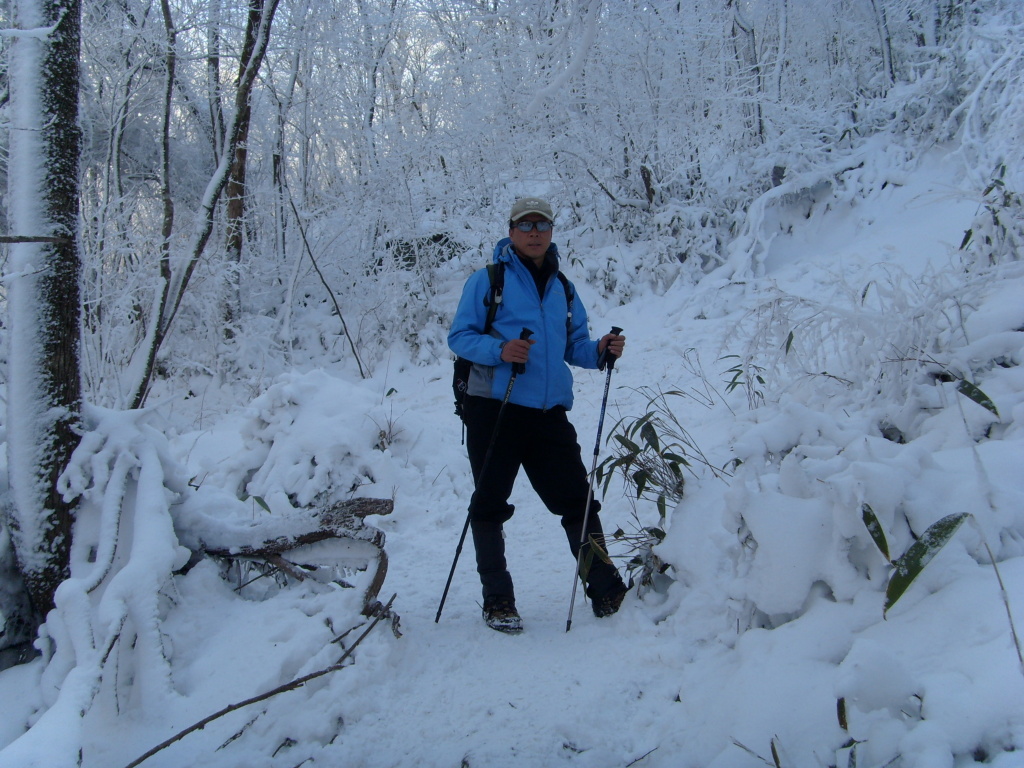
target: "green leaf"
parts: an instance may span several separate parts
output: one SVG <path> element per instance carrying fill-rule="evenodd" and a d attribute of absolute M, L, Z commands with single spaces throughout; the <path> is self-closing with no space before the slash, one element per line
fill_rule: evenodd
<path fill-rule="evenodd" d="M 999 419 L 999 413 L 994 403 L 989 396 L 972 383 L 966 380 L 961 380 L 957 388 L 959 392 L 967 397 L 974 402 L 993 413 Z"/>
<path fill-rule="evenodd" d="M 648 527 L 644 529 L 648 534 L 655 538 L 659 541 L 663 541 L 666 535 L 662 529 L 655 527 Z"/>
<path fill-rule="evenodd" d="M 269 506 L 263 498 L 259 496 L 252 496 L 250 498 L 267 512 L 272 514 L 272 511 Z"/>
<path fill-rule="evenodd" d="M 784 347 L 784 351 L 787 356 L 791 349 L 794 339 L 794 332 L 790 331 L 786 340 Z"/>
<path fill-rule="evenodd" d="M 862 506 L 862 519 L 872 539 L 880 551 L 887 561 L 891 561 L 890 553 L 886 537 L 883 529 L 874 512 L 870 505 L 865 502 Z"/>
<path fill-rule="evenodd" d="M 581 559 L 579 573 L 581 580 L 586 583 L 594 558 L 594 553 L 592 549 L 588 548 Z"/>
<path fill-rule="evenodd" d="M 653 448 L 656 452 L 660 450 L 660 443 L 655 429 L 651 423 L 645 423 L 641 430 L 641 435 L 647 444 Z"/>
<path fill-rule="evenodd" d="M 592 533 L 588 538 L 588 542 L 590 545 L 590 551 L 599 559 L 607 564 L 612 565 L 612 560 L 605 549 Z"/>
<path fill-rule="evenodd" d="M 645 425 L 653 419 L 655 415 L 653 412 L 649 412 L 632 424 L 626 432 L 631 436 L 641 432 Z"/>
<path fill-rule="evenodd" d="M 615 435 L 616 440 L 635 455 L 640 453 L 641 449 L 638 445 L 622 435 Z"/>
<path fill-rule="evenodd" d="M 844 731 L 848 731 L 848 723 L 845 698 L 842 697 L 837 700 L 837 715 L 839 724 Z"/>
<path fill-rule="evenodd" d="M 883 610 L 883 615 L 898 601 L 931 560 L 945 545 L 969 515 L 969 513 L 959 513 L 946 516 L 929 527 L 921 537 L 899 558 L 893 562 L 895 570 L 891 576 L 886 591 L 886 598 Z"/>
<path fill-rule="evenodd" d="M 641 497 L 649 479 L 649 471 L 642 469 L 636 472 L 632 475 L 632 479 L 637 487 L 637 499 Z"/>
<path fill-rule="evenodd" d="M 973 230 L 974 229 L 970 228 L 965 231 L 964 236 L 960 245 L 959 249 L 964 250 L 971 241 L 973 237 Z"/>
<path fill-rule="evenodd" d="M 868 294 L 870 288 L 874 281 L 872 280 L 867 283 L 861 293 L 860 300 L 862 305 L 864 303 Z"/>

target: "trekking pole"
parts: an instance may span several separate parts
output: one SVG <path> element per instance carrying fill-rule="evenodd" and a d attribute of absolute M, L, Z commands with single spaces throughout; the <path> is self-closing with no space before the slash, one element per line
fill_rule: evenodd
<path fill-rule="evenodd" d="M 517 375 L 525 372 L 525 363 L 513 363 L 512 371 L 495 423 L 476 484 L 477 489 L 481 484 L 491 458 L 505 409 L 510 397 Z M 455 553 L 453 561 L 435 618 L 435 623 L 439 623 L 442 612 L 470 524 L 471 517 L 477 500 L 476 493 L 474 493 Z M 526 341 L 534 332 L 524 327 L 519 338 Z"/>
<path fill-rule="evenodd" d="M 573 586 L 569 610 L 566 626 L 566 632 L 570 632 L 578 581 L 583 577 L 580 573 L 583 549 L 585 543 L 591 503 L 594 495 L 594 482 L 599 452 L 599 448 L 610 386 L 612 371 L 615 361 L 615 356 L 610 354 L 607 347 L 600 357 L 598 363 L 599 370 L 604 370 L 607 366 L 607 372 L 600 412 L 594 451 L 587 499 L 584 516 L 579 549 L 577 554 L 576 573 L 573 580 Z M 611 335 L 617 336 L 621 334 L 622 328 L 612 326 Z"/>

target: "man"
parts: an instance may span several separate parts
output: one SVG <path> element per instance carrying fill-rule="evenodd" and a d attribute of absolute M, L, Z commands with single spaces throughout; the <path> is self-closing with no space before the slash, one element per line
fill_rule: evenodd
<path fill-rule="evenodd" d="M 585 541 L 582 562 L 593 561 L 586 578 L 586 593 L 598 618 L 616 613 L 627 590 L 615 567 L 596 556 L 588 557 L 591 538 L 604 546 L 599 514 L 600 504 L 593 499 L 586 515 L 589 482 L 574 428 L 565 415 L 573 404 L 573 378 L 567 364 L 596 369 L 602 354 L 621 357 L 626 337 L 608 334 L 597 341 L 590 340 L 586 313 L 567 280 L 558 279 L 558 249 L 552 242 L 554 216 L 549 202 L 531 196 L 514 202 L 509 219 L 509 236 L 496 244 L 492 258 L 503 269 L 503 291 L 489 333 L 484 334 L 492 279 L 484 268 L 468 279 L 447 340 L 456 355 L 473 361 L 464 406 L 467 448 L 477 487 L 470 505 L 470 523 L 483 594 L 484 622 L 494 630 L 515 633 L 524 628 L 516 606 L 512 579 L 506 566 L 503 525 L 515 512 L 508 500 L 520 466 L 547 508 L 560 518 L 574 559 L 579 556 L 580 542 Z M 514 383 L 484 475 L 480 475 L 515 363 L 523 366 Z M 525 328 L 533 332 L 527 340 L 519 338 Z"/>

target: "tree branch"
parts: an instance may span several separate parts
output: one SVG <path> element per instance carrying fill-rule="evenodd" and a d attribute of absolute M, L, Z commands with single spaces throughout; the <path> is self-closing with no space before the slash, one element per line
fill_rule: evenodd
<path fill-rule="evenodd" d="M 159 752 L 193 732 L 202 729 L 210 723 L 234 711 L 270 698 L 281 693 L 301 687 L 308 682 L 343 668 L 345 662 L 381 619 L 390 615 L 390 609 L 397 595 L 393 595 L 387 604 L 380 610 L 364 632 L 358 638 L 351 648 L 347 649 L 338 662 L 328 667 L 301 677 L 264 693 L 225 707 L 219 711 L 195 723 L 148 751 L 125 766 L 125 768 L 134 768 Z"/>

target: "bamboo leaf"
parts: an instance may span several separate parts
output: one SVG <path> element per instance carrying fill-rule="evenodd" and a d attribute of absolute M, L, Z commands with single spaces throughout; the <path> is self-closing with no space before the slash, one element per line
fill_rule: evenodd
<path fill-rule="evenodd" d="M 252 499 L 261 507 L 267 512 L 272 513 L 271 509 L 265 500 L 260 496 L 253 496 Z"/>
<path fill-rule="evenodd" d="M 899 558 L 894 562 L 895 570 L 891 576 L 886 591 L 886 598 L 883 610 L 883 615 L 896 603 L 920 574 L 924 568 L 945 545 L 969 515 L 969 513 L 959 513 L 946 516 L 929 527 L 921 537 Z"/>
<path fill-rule="evenodd" d="M 999 419 L 999 413 L 994 403 L 989 396 L 972 383 L 966 380 L 961 380 L 957 388 L 959 392 L 967 397 L 974 402 L 993 413 Z"/>
<path fill-rule="evenodd" d="M 626 432 L 631 436 L 643 431 L 644 426 L 656 415 L 652 412 L 649 412 L 632 424 Z"/>
<path fill-rule="evenodd" d="M 871 286 L 875 281 L 871 280 L 865 286 L 861 293 L 860 300 L 862 305 L 864 303 L 867 297 L 869 290 Z"/>
<path fill-rule="evenodd" d="M 615 435 L 616 440 L 628 450 L 634 454 L 638 454 L 642 451 L 638 445 L 622 435 Z"/>
<path fill-rule="evenodd" d="M 973 230 L 974 229 L 970 228 L 965 231 L 964 236 L 960 245 L 959 249 L 964 250 L 971 241 L 973 237 Z"/>
<path fill-rule="evenodd" d="M 581 559 L 579 574 L 582 581 L 586 583 L 594 558 L 594 553 L 592 549 L 588 548 Z"/>
<path fill-rule="evenodd" d="M 632 478 L 637 487 L 637 499 L 641 497 L 649 479 L 649 474 L 647 470 L 642 469 L 635 472 L 632 476 Z"/>
<path fill-rule="evenodd" d="M 660 452 L 660 443 L 655 429 L 651 423 L 645 423 L 641 430 L 641 435 L 647 444 L 653 448 L 656 452 Z"/>
<path fill-rule="evenodd" d="M 784 347 L 784 351 L 787 356 L 791 349 L 794 339 L 794 335 L 793 331 L 790 331 L 787 337 Z"/>
<path fill-rule="evenodd" d="M 588 538 L 591 553 L 599 559 L 607 564 L 612 565 L 612 560 L 605 549 L 592 533 Z"/>
<path fill-rule="evenodd" d="M 886 537 L 883 529 L 874 512 L 870 505 L 865 502 L 862 506 L 862 519 L 872 539 L 880 551 L 887 561 L 891 561 L 890 553 Z"/>
<path fill-rule="evenodd" d="M 666 535 L 662 529 L 655 527 L 647 527 L 645 530 L 648 534 L 655 538 L 659 541 L 663 541 Z"/>

